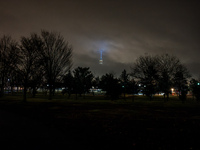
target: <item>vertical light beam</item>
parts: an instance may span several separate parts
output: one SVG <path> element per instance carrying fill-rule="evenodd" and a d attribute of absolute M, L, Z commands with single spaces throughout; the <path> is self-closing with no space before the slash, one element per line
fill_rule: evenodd
<path fill-rule="evenodd" d="M 102 54 L 102 50 L 100 50 L 100 57 L 99 64 L 103 64 Z"/>

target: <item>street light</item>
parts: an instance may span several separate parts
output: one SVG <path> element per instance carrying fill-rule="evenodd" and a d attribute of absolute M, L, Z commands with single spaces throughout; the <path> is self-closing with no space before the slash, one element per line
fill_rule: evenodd
<path fill-rule="evenodd" d="M 171 88 L 172 94 L 172 96 L 174 92 L 174 88 Z"/>

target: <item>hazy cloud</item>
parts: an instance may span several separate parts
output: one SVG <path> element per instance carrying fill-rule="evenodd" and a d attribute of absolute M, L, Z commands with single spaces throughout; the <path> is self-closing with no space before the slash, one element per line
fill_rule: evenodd
<path fill-rule="evenodd" d="M 200 2 L 196 0 L 190 1 L 187 0 L 183 1 L 176 0 L 162 1 L 154 0 L 150 1 L 146 0 L 103 0 L 99 1 L 89 0 L 67 0 L 42 0 L 44 1 L 37 0 L 33 1 L 25 0 L 14 1 L 14 0 L 1 1 L 0 12 L 0 35 L 9 34 L 17 39 L 21 36 L 26 36 L 33 32 L 40 32 L 41 29 L 53 30 L 61 33 L 69 43 L 73 45 L 74 51 L 74 67 L 79 66 L 83 66 L 90 67 L 94 71 L 96 75 L 101 75 L 107 72 L 114 72 L 118 75 L 122 72 L 123 68 L 128 69 L 130 63 L 134 62 L 137 57 L 146 53 L 153 54 L 169 53 L 175 55 L 180 58 L 182 62 L 186 64 L 193 74 L 200 74 L 199 66 L 200 44 L 199 46 L 200 36 L 200 24 L 199 20 L 200 16 Z M 103 54 L 104 64 L 99 66 L 99 51 L 104 50 Z"/>

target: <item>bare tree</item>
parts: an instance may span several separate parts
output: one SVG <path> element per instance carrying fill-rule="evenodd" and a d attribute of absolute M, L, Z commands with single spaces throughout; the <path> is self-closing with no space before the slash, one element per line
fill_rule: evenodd
<path fill-rule="evenodd" d="M 17 42 L 14 41 L 10 36 L 6 36 L 4 35 L 0 40 L 0 80 L 1 90 L 0 94 L 1 96 L 5 94 L 4 93 L 5 83 L 9 81 L 10 80 L 9 77 L 10 77 L 14 74 L 15 68 L 15 66 L 18 62 L 18 51 L 19 51 Z"/>
<path fill-rule="evenodd" d="M 177 57 L 168 54 L 164 54 L 164 55 L 151 56 L 147 55 L 139 57 L 134 64 L 132 68 L 132 75 L 141 81 L 139 82 L 142 83 L 144 87 L 144 94 L 145 94 L 151 97 L 154 93 L 158 92 L 162 92 L 166 93 L 163 95 L 167 95 L 167 101 L 169 98 L 169 94 L 171 91 L 171 89 L 174 85 L 181 95 L 180 96 L 181 99 L 184 99 L 185 96 L 187 91 L 187 80 L 190 76 L 189 72 L 187 69 L 180 61 Z"/>
<path fill-rule="evenodd" d="M 131 75 L 137 79 L 139 79 L 142 84 L 143 84 L 144 88 L 144 94 L 145 94 L 150 97 L 150 99 L 152 98 L 153 94 L 155 94 L 157 89 L 156 89 L 158 85 L 158 70 L 159 66 L 158 65 L 158 61 L 157 57 L 154 57 L 149 55 L 145 55 L 138 58 L 132 67 L 132 71 Z"/>
<path fill-rule="evenodd" d="M 171 92 L 171 89 L 173 85 L 173 81 L 174 75 L 178 66 L 182 63 L 180 61 L 176 56 L 168 55 L 170 54 L 166 54 L 158 56 L 159 70 L 159 88 L 161 92 L 165 93 L 164 95 L 164 99 L 166 94 L 167 98 L 167 102 L 168 101 L 170 92 Z"/>
<path fill-rule="evenodd" d="M 49 88 L 49 99 L 52 99 L 53 92 L 55 89 L 55 85 L 56 81 L 61 80 L 61 77 L 69 70 L 71 66 L 72 46 L 67 43 L 69 42 L 65 42 L 64 37 L 59 34 L 54 32 L 50 32 L 43 30 L 41 32 L 41 37 L 44 44 L 44 47 L 40 54 L 44 63 L 44 68 L 46 80 Z"/>
<path fill-rule="evenodd" d="M 184 103 L 186 99 L 186 95 L 188 91 L 188 80 L 191 76 L 188 70 L 183 64 L 180 64 L 176 66 L 175 70 L 176 70 L 173 77 L 173 85 L 177 88 L 180 100 L 182 100 L 183 104 Z"/>
<path fill-rule="evenodd" d="M 20 52 L 20 56 L 19 58 L 20 62 L 17 67 L 18 73 L 21 75 L 22 79 L 22 83 L 24 87 L 23 100 L 24 101 L 28 100 L 27 99 L 26 97 L 27 93 L 27 88 L 30 86 L 28 85 L 31 79 L 37 74 L 38 74 L 39 67 L 42 65 L 41 62 L 38 52 L 42 50 L 43 46 L 43 44 L 40 38 L 37 34 L 31 34 L 31 36 L 29 37 L 22 37 L 21 39 Z"/>
<path fill-rule="evenodd" d="M 167 101 L 169 98 L 169 93 L 171 92 L 171 88 L 174 87 L 178 90 L 179 95 L 180 99 L 184 101 L 186 98 L 186 96 L 188 88 L 187 83 L 188 85 L 188 78 L 190 78 L 190 74 L 188 70 L 181 62 L 177 57 L 172 55 L 166 54 L 158 56 L 159 60 L 159 86 L 160 90 L 165 93 L 166 96 L 167 94 Z"/>

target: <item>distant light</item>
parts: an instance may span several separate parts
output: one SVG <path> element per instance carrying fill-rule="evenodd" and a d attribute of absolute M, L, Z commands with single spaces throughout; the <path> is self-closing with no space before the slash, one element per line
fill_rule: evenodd
<path fill-rule="evenodd" d="M 103 64 L 103 60 L 99 60 L 99 64 Z"/>
<path fill-rule="evenodd" d="M 122 86 L 123 89 L 125 86 Z"/>
<path fill-rule="evenodd" d="M 200 85 L 200 83 L 197 83 L 197 85 Z"/>
<path fill-rule="evenodd" d="M 102 49 L 100 52 L 100 57 L 99 64 L 103 64 L 102 53 Z"/>

